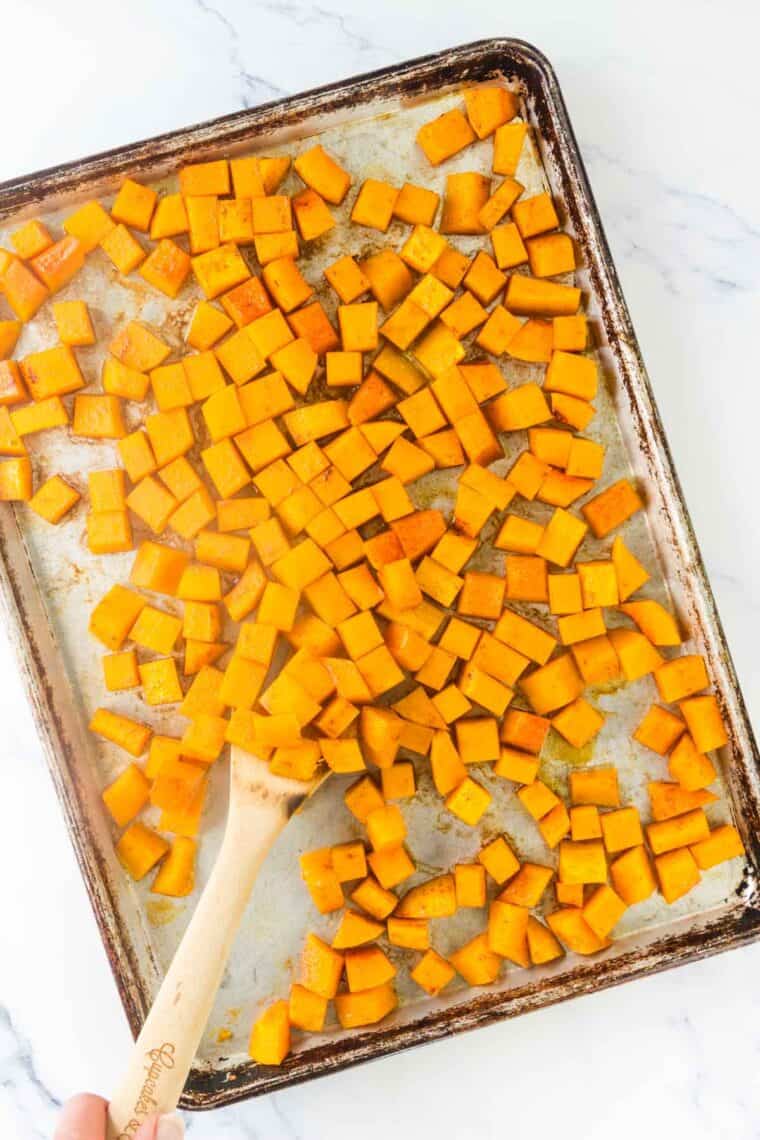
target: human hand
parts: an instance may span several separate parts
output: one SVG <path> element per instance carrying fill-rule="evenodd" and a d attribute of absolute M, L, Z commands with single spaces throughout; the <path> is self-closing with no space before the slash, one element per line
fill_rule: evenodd
<path fill-rule="evenodd" d="M 53 1140 L 106 1140 L 107 1108 L 107 1101 L 93 1094 L 84 1094 L 75 1095 L 63 1106 Z M 145 1122 L 130 1140 L 182 1140 L 185 1134 L 184 1126 L 178 1114 L 170 1114 L 150 1119 Z"/>

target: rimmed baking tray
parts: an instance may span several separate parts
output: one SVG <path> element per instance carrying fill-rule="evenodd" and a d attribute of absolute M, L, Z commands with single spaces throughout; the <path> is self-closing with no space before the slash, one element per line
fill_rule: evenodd
<path fill-rule="evenodd" d="M 347 1034 L 334 1026 L 302 1041 L 280 1069 L 255 1067 L 244 1055 L 248 1021 L 257 1004 L 284 993 L 304 930 L 330 926 L 312 912 L 295 861 L 299 852 L 324 842 L 325 828 L 337 842 L 356 833 L 339 811 L 342 782 L 333 777 L 276 846 L 257 885 L 220 996 L 184 1094 L 183 1107 L 201 1109 L 217 1106 L 743 944 L 760 935 L 760 787 L 756 746 L 629 316 L 558 84 L 550 65 L 536 49 L 515 39 L 495 39 L 461 47 L 0 185 L 0 240 L 23 215 L 58 219 L 80 200 L 110 193 L 126 174 L 166 187 L 180 163 L 236 153 L 298 151 L 317 133 L 356 175 L 435 184 L 451 169 L 488 169 L 487 144 L 480 144 L 433 174 L 413 145 L 415 127 L 456 102 L 464 86 L 500 80 L 519 92 L 532 137 L 517 175 L 531 190 L 548 184 L 579 247 L 579 275 L 605 381 L 591 433 L 606 442 L 609 462 L 605 482 L 631 470 L 645 491 L 646 513 L 626 530 L 626 539 L 649 564 L 659 567 L 648 596 L 669 597 L 691 637 L 688 648 L 706 655 L 731 739 L 720 757 L 725 801 L 708 810 L 713 823 L 733 817 L 746 844 L 746 857 L 707 874 L 699 888 L 670 909 L 657 899 L 631 909 L 612 948 L 591 960 L 568 958 L 528 972 L 512 969 L 486 989 L 457 988 L 435 1000 L 418 995 L 402 967 L 398 982 L 403 1004 L 395 1017 L 372 1029 Z M 0 596 L 53 778 L 130 1025 L 136 1034 L 193 904 L 152 899 L 142 887 L 127 883 L 113 855 L 113 839 L 99 800 L 99 791 L 120 762 L 113 750 L 92 740 L 85 728 L 87 711 L 102 700 L 97 656 L 83 635 L 88 610 L 109 585 L 128 574 L 129 555 L 102 561 L 87 554 L 80 522 L 54 529 L 5 504 L 0 510 Z M 609 719 L 591 757 L 555 747 L 543 758 L 542 777 L 560 787 L 574 763 L 614 760 L 627 799 L 645 806 L 645 780 L 665 776 L 663 763 L 634 746 L 629 733 L 654 694 L 650 678 L 625 690 L 596 694 Z M 179 345 L 189 302 L 173 305 L 118 279 L 96 254 L 64 294 L 88 299 L 100 331 L 134 315 L 156 322 Z M 420 763 L 421 796 L 407 811 L 411 847 L 426 873 L 473 856 L 484 836 L 444 818 Z M 113 464 L 109 448 L 45 434 L 34 453 L 37 468 L 67 472 L 75 481 L 86 468 Z M 547 851 L 501 781 L 491 781 L 494 803 L 485 834 L 507 833 L 525 858 L 547 859 Z M 225 773 L 219 765 L 205 832 L 198 880 L 205 878 L 223 825 Z M 475 930 L 466 915 L 449 932 L 436 929 L 435 940 L 444 953 Z M 52 342 L 52 328 L 40 317 L 24 334 L 21 353 Z M 341 251 L 328 243 L 305 259 L 305 272 L 316 285 L 318 272 Z M 450 500 L 451 485 L 438 478 L 421 491 L 429 500 Z M 536 374 L 535 367 L 506 362 L 507 377 L 520 382 Z M 101 348 L 80 355 L 86 372 L 95 377 Z M 401 236 L 393 230 L 377 244 Z M 366 251 L 357 238 L 352 252 Z"/>

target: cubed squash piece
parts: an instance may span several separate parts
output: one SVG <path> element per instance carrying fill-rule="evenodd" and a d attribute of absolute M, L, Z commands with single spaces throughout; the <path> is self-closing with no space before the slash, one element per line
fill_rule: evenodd
<path fill-rule="evenodd" d="M 74 507 L 81 497 L 78 491 L 57 474 L 43 483 L 29 501 L 30 508 L 47 521 L 56 525 Z"/>
<path fill-rule="evenodd" d="M 134 819 L 148 801 L 150 790 L 150 782 L 140 768 L 136 764 L 131 764 L 102 792 L 102 799 L 110 815 L 118 827 L 124 827 Z"/>
<path fill-rule="evenodd" d="M 252 1028 L 249 1046 L 249 1055 L 257 1064 L 279 1066 L 291 1050 L 290 1023 L 290 1007 L 288 1001 L 280 1000 L 269 1005 L 256 1020 Z"/>
<path fill-rule="evenodd" d="M 138 822 L 131 824 L 123 834 L 116 845 L 116 854 L 121 864 L 135 881 L 141 880 L 163 857 L 169 850 L 169 843 L 153 830 Z"/>
<path fill-rule="evenodd" d="M 398 195 L 399 190 L 387 183 L 373 179 L 368 179 L 363 182 L 353 206 L 351 213 L 351 222 L 385 232 L 390 224 Z"/>
<path fill-rule="evenodd" d="M 467 119 L 459 109 L 455 108 L 439 116 L 419 129 L 416 138 L 417 142 L 432 165 L 438 165 L 443 161 L 457 153 L 476 140 L 476 135 Z"/>
<path fill-rule="evenodd" d="M 667 903 L 671 904 L 686 894 L 697 885 L 701 878 L 699 867 L 691 851 L 685 847 L 655 856 L 654 860 L 656 872 L 661 892 Z"/>

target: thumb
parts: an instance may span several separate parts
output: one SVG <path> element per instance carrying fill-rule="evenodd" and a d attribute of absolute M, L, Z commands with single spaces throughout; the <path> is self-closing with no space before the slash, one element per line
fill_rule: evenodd
<path fill-rule="evenodd" d="M 134 1140 L 183 1140 L 185 1133 L 185 1128 L 181 1117 L 176 1113 L 172 1113 L 153 1118 L 143 1124 L 135 1135 Z"/>
<path fill-rule="evenodd" d="M 87 1093 L 74 1096 L 63 1105 L 54 1136 L 54 1140 L 86 1140 L 105 1137 L 107 1102 L 100 1097 Z"/>

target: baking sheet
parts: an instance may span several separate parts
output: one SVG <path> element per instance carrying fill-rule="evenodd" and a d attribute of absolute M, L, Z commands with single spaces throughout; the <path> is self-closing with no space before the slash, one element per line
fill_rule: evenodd
<path fill-rule="evenodd" d="M 606 443 L 605 485 L 632 470 L 647 492 L 647 512 L 626 524 L 625 540 L 654 574 L 644 594 L 673 604 L 694 641 L 684 648 L 706 653 L 732 736 L 721 763 L 735 818 L 748 844 L 748 861 L 735 860 L 706 874 L 698 888 L 670 908 L 658 896 L 626 912 L 613 949 L 588 962 L 572 957 L 529 972 L 510 967 L 493 987 L 474 991 L 456 983 L 437 999 L 429 999 L 407 978 L 417 956 L 394 950 L 402 1008 L 386 1025 L 348 1034 L 329 1024 L 324 1034 L 304 1037 L 281 1070 L 258 1070 L 244 1056 L 251 1019 L 259 1006 L 287 991 L 304 936 L 310 928 L 329 936 L 338 920 L 316 914 L 298 872 L 298 855 L 306 849 L 361 834 L 341 801 L 350 778 L 331 777 L 277 842 L 255 889 L 184 1099 L 187 1107 L 206 1107 L 616 981 L 755 936 L 758 927 L 757 772 L 754 743 L 646 382 L 646 378 L 553 75 L 539 53 L 514 41 L 490 41 L 266 108 L 0 188 L 0 246 L 21 215 L 57 220 L 94 193 L 107 196 L 127 171 L 165 190 L 176 185 L 165 173 L 184 160 L 236 153 L 297 153 L 319 139 L 356 177 L 418 182 L 442 190 L 447 172 L 490 168 L 491 143 L 484 140 L 433 172 L 413 142 L 418 125 L 461 101 L 461 84 L 504 77 L 523 94 L 523 113 L 533 128 L 516 176 L 531 194 L 548 185 L 565 211 L 567 225 L 583 253 L 577 277 L 584 291 L 604 379 L 588 435 Z M 97 795 L 123 765 L 125 754 L 82 731 L 89 712 L 100 703 L 150 720 L 159 731 L 179 732 L 181 720 L 128 694 L 103 694 L 99 649 L 84 633 L 88 613 L 110 584 L 127 579 L 133 554 L 96 558 L 87 551 L 83 507 L 56 529 L 21 508 L 0 511 L 0 539 L 5 562 L 5 598 L 56 780 L 132 1026 L 136 1029 L 188 920 L 195 896 L 180 902 L 149 895 L 149 883 L 129 884 L 117 864 Z M 427 763 L 416 759 L 420 796 L 403 808 L 421 878 L 472 858 L 485 839 L 504 831 L 523 858 L 546 863 L 552 857 L 508 784 L 479 769 L 495 800 L 478 829 L 468 828 L 446 812 L 430 783 Z M 616 763 L 624 798 L 647 811 L 646 780 L 666 776 L 666 762 L 640 748 L 629 735 L 656 694 L 650 677 L 591 696 L 608 718 L 593 746 L 577 753 L 551 733 L 540 776 L 561 792 L 575 763 Z M 154 323 L 177 348 L 199 294 L 187 286 L 176 303 L 159 296 L 138 278 L 122 280 L 98 250 L 60 297 L 85 298 L 93 313 L 99 344 L 76 351 L 86 377 L 95 382 L 111 331 L 133 316 Z M 397 247 L 409 229 L 395 222 L 387 235 L 340 225 L 301 260 L 306 276 L 332 315 L 336 304 L 320 270 L 345 251 L 360 256 L 389 243 Z M 82 490 L 86 470 L 114 464 L 114 445 L 71 440 L 63 430 L 31 440 L 37 474 L 67 473 Z M 224 826 L 227 762 L 216 765 L 200 843 L 199 887 L 207 876 Z M 433 943 L 444 955 L 483 927 L 483 913 L 465 911 L 432 927 Z M 454 479 L 437 471 L 414 485 L 411 494 L 418 506 L 452 504 Z M 48 306 L 24 332 L 17 356 L 57 341 Z M 540 378 L 544 369 L 504 358 L 500 364 L 512 384 Z M 525 444 L 524 432 L 503 437 L 507 457 L 493 468 L 502 473 Z M 543 521 L 552 509 L 520 501 L 517 511 Z M 581 551 L 585 559 L 607 551 L 610 543 L 587 539 Z M 712 824 L 731 818 L 724 800 L 707 810 Z M 453 239 L 464 251 L 482 246 L 482 239 Z M 540 609 L 516 608 L 545 622 Z M 346 204 L 335 212 L 341 221 L 351 207 Z M 301 185 L 290 174 L 286 191 Z"/>

